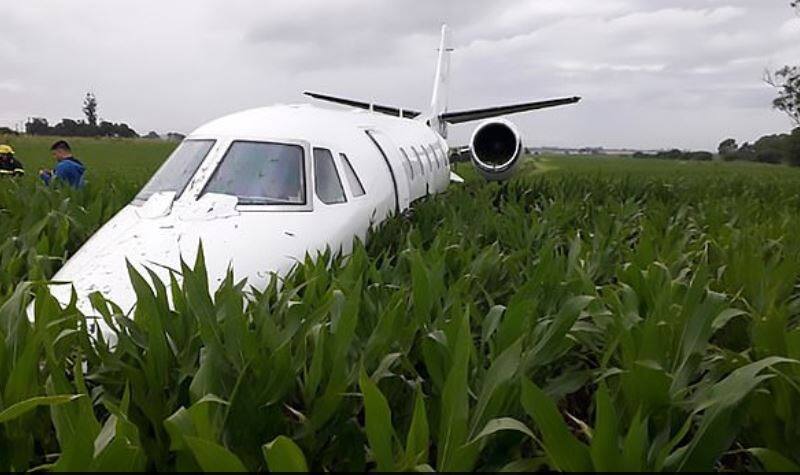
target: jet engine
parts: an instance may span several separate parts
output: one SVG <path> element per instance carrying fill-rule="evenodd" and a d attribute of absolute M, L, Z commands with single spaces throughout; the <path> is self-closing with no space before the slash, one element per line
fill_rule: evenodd
<path fill-rule="evenodd" d="M 476 128 L 471 137 L 470 142 L 471 159 L 480 174 L 486 179 L 492 181 L 500 181 L 510 178 L 521 160 L 523 149 L 520 135 L 515 125 L 505 119 L 493 119 L 482 123 Z"/>

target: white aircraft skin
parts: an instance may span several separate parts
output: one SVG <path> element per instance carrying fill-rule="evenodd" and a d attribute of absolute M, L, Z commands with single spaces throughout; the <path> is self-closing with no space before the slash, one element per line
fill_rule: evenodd
<path fill-rule="evenodd" d="M 448 31 L 444 25 L 430 112 L 409 119 L 368 110 L 332 110 L 309 105 L 279 105 L 248 110 L 217 119 L 194 130 L 180 147 L 190 147 L 198 141 L 214 141 L 181 194 L 176 188 L 163 190 L 135 199 L 108 222 L 70 258 L 52 280 L 73 285 L 51 285 L 52 294 L 64 305 L 69 302 L 73 286 L 78 298 L 78 308 L 87 316 L 96 314 L 86 298 L 97 290 L 127 313 L 135 306 L 136 298 L 128 276 L 126 261 L 143 273 L 146 268 L 156 273 L 165 283 L 169 283 L 169 269 L 180 269 L 180 261 L 193 262 L 201 240 L 212 291 L 222 281 L 229 269 L 255 289 L 264 289 L 274 273 L 285 275 L 308 254 L 313 255 L 328 248 L 348 254 L 356 238 L 364 240 L 369 229 L 395 214 L 404 212 L 416 201 L 445 191 L 455 175 L 451 174 L 446 137 L 446 89 L 449 73 Z M 306 201 L 295 204 L 251 203 L 234 194 L 220 194 L 207 190 L 234 143 L 279 144 L 302 149 L 303 189 Z M 314 149 L 324 149 L 331 153 L 346 202 L 325 203 L 316 190 Z M 480 125 L 476 130 L 500 124 L 509 129 L 514 151 L 502 160 L 486 161 L 479 151 L 472 154 L 477 167 L 488 178 L 505 179 L 513 170 L 522 151 L 518 133 L 510 122 L 494 120 Z M 365 192 L 361 195 L 357 183 L 347 176 L 345 156 Z M 456 123 L 471 120 L 471 111 L 449 120 Z M 101 320 L 98 325 L 108 339 L 114 336 Z M 177 152 L 165 163 L 166 168 Z"/>
<path fill-rule="evenodd" d="M 400 211 L 408 209 L 413 201 L 446 190 L 450 177 L 445 141 L 423 123 L 366 112 L 328 110 L 308 105 L 267 107 L 234 114 L 212 122 L 194 131 L 186 140 L 212 139 L 217 141 L 182 196 L 173 202 L 174 192 L 157 193 L 143 203 L 130 203 L 97 232 L 56 274 L 54 281 L 72 282 L 78 295 L 83 296 L 99 290 L 125 310 L 135 303 L 127 272 L 125 259 L 168 276 L 162 266 L 179 269 L 180 258 L 192 263 L 201 239 L 212 284 L 221 281 L 230 265 L 236 278 L 247 278 L 250 285 L 262 289 L 268 282 L 271 272 L 285 273 L 308 253 L 313 254 L 328 247 L 348 253 L 356 237 L 364 240 L 370 226 L 381 222 L 396 211 L 394 186 L 385 161 L 366 131 L 372 132 L 385 149 L 397 181 Z M 314 191 L 314 178 L 310 159 L 305 160 L 306 196 L 311 198 L 310 206 L 238 205 L 236 197 L 201 193 L 228 148 L 235 141 L 247 141 L 301 144 L 305 157 L 312 157 L 311 148 L 323 148 L 332 151 L 347 199 L 345 203 L 325 204 Z M 427 161 L 411 163 L 416 172 L 412 180 L 398 146 L 408 151 L 433 147 L 437 155 L 432 168 Z M 345 176 L 339 153 L 347 155 L 366 193 L 358 198 Z M 69 301 L 70 288 L 58 285 L 52 289 L 58 299 Z"/>

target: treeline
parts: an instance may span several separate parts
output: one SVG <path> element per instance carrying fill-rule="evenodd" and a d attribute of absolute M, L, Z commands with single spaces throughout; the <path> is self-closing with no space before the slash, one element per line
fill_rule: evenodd
<path fill-rule="evenodd" d="M 139 137 L 138 133 L 125 123 L 114 123 L 106 121 L 102 121 L 97 124 L 91 124 L 83 120 L 63 119 L 57 124 L 50 126 L 46 118 L 31 118 L 25 125 L 25 132 L 29 135 L 49 135 L 66 136 L 89 137 L 117 137 L 130 138 Z"/>
<path fill-rule="evenodd" d="M 800 126 L 789 133 L 764 136 L 753 143 L 746 142 L 740 145 L 732 138 L 727 139 L 718 146 L 718 158 L 724 161 L 746 161 L 770 164 L 784 164 L 792 166 L 800 166 Z M 702 151 L 684 151 L 677 149 L 655 153 L 635 152 L 634 158 L 650 158 L 687 161 L 711 161 L 715 158 L 713 153 Z"/>
<path fill-rule="evenodd" d="M 684 151 L 677 149 L 666 151 L 662 151 L 654 154 L 650 153 L 650 154 L 643 152 L 636 152 L 634 155 L 635 158 L 650 158 L 687 161 L 711 161 L 714 157 L 712 153 L 703 151 Z"/>
<path fill-rule="evenodd" d="M 753 143 L 746 142 L 740 145 L 732 138 L 727 139 L 720 144 L 718 150 L 720 157 L 726 161 L 740 160 L 772 164 L 785 164 L 793 166 L 800 166 L 800 126 L 788 134 L 780 134 L 764 136 Z"/>
<path fill-rule="evenodd" d="M 118 123 L 100 120 L 98 114 L 98 100 L 92 92 L 88 92 L 84 99 L 82 110 L 87 120 L 75 120 L 66 118 L 51 126 L 47 119 L 38 117 L 29 119 L 25 124 L 25 133 L 29 135 L 40 135 L 71 137 L 105 137 L 138 138 L 139 134 L 127 124 L 122 122 Z M 184 139 L 185 135 L 175 132 L 166 133 L 163 137 L 154 131 L 152 131 L 142 137 L 149 139 L 159 139 L 163 138 L 174 141 L 180 141 Z M 8 133 L 16 133 L 7 128 Z M 0 128 L 0 134 L 4 130 Z"/>

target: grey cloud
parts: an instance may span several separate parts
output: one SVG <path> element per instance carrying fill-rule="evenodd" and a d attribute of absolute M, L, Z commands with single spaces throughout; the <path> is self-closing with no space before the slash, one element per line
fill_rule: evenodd
<path fill-rule="evenodd" d="M 118 2 L 25 0 L 4 7 L 4 26 L 0 35 L 0 125 L 11 124 L 33 114 L 55 119 L 80 116 L 80 101 L 87 88 L 96 90 L 104 118 L 129 121 L 137 130 L 189 130 L 216 116 L 249 107 L 302 100 L 299 90 L 313 89 L 418 108 L 426 105 L 430 91 L 440 23 L 448 22 L 454 30 L 453 74 L 450 98 L 453 109 L 572 94 L 584 95 L 584 101 L 577 106 L 513 117 L 531 143 L 654 147 L 669 146 L 712 148 L 723 136 L 741 134 L 743 139 L 788 129 L 789 123 L 769 107 L 772 91 L 761 82 L 762 70 L 800 59 L 800 21 L 783 1 L 739 0 L 504 0 L 488 2 L 483 0 L 357 0 L 317 1 L 193 0 Z M 472 128 L 463 125 L 454 132 L 455 141 L 465 141 Z"/>

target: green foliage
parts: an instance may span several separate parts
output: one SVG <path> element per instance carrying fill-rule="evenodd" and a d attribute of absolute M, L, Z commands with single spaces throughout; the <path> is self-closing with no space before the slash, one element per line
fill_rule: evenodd
<path fill-rule="evenodd" d="M 97 110 L 98 104 L 95 95 L 91 92 L 87 92 L 87 93 L 84 99 L 82 111 L 86 117 L 89 125 L 93 127 L 97 125 Z"/>
<path fill-rule="evenodd" d="M 719 145 L 719 157 L 724 161 L 746 161 L 770 164 L 784 164 L 792 166 L 800 166 L 800 126 L 788 134 L 776 134 L 763 136 L 754 143 L 744 143 L 739 147 L 734 139 L 727 139 Z M 701 158 L 697 157 L 701 160 L 707 160 L 709 157 Z"/>
<path fill-rule="evenodd" d="M 109 219 L 131 199 L 135 192 L 133 184 L 116 181 L 107 184 L 91 183 L 85 189 L 77 190 L 66 187 L 51 189 L 33 180 L 4 179 L 0 184 L 0 267 L 0 302 L 9 296 L 19 282 L 26 280 L 40 280 L 49 278 L 61 265 L 101 224 Z"/>
<path fill-rule="evenodd" d="M 732 138 L 728 138 L 721 142 L 718 148 L 719 155 L 724 156 L 728 156 L 736 152 L 738 149 L 737 141 Z"/>
<path fill-rule="evenodd" d="M 766 82 L 776 88 L 778 96 L 773 101 L 773 107 L 787 114 L 795 124 L 800 125 L 800 66 L 786 66 L 775 72 L 767 74 Z M 792 5 L 798 7 L 797 2 Z"/>
<path fill-rule="evenodd" d="M 141 139 L 103 139 L 77 137 L 68 139 L 74 153 L 87 167 L 86 180 L 90 183 L 96 183 L 100 189 L 108 182 L 112 182 L 116 188 L 131 186 L 133 194 L 144 184 L 176 146 L 177 142 Z M 24 166 L 27 173 L 26 177 L 17 181 L 25 183 L 38 181 L 37 174 L 38 169 L 52 169 L 56 164 L 49 149 L 58 137 L 43 137 L 22 135 L 0 136 L 0 144 L 9 144 L 15 149 L 16 157 Z M 4 189 L 11 180 L 2 180 L 0 184 L 0 190 Z"/>
<path fill-rule="evenodd" d="M 274 471 L 343 470 L 632 470 L 797 469 L 800 410 L 800 232 L 797 170 L 751 164 L 648 162 L 634 160 L 544 159 L 538 169 L 506 185 L 473 181 L 419 204 L 412 218 L 391 218 L 347 259 L 327 253 L 302 261 L 290 275 L 257 292 L 229 277 L 210 290 L 202 252 L 167 282 L 130 270 L 139 305 L 132 316 L 122 315 L 98 293 L 91 298 L 98 314 L 115 330 L 116 345 L 95 339 L 73 305 L 61 306 L 41 282 L 134 192 L 117 181 L 84 190 L 49 190 L 26 182 L 0 187 L 0 216 L 4 225 L 0 264 L 13 270 L 0 287 L 0 470 L 270 470 Z M 25 311 L 34 297 L 33 321 Z"/>
<path fill-rule="evenodd" d="M 682 151 L 677 149 L 666 151 L 662 151 L 652 155 L 641 152 L 635 152 L 634 157 L 638 159 L 644 159 L 649 158 L 669 160 L 688 161 L 711 161 L 714 157 L 712 153 L 703 151 Z M 725 141 L 721 146 L 725 144 Z"/>
<path fill-rule="evenodd" d="M 263 447 L 264 452 L 268 467 L 271 472 L 308 472 L 308 468 L 307 463 L 300 448 L 290 439 L 284 436 L 278 436 L 276 439 Z"/>

